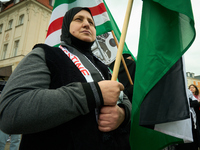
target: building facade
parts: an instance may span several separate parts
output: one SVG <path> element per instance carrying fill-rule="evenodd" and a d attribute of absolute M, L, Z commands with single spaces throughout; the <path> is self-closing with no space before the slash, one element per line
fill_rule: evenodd
<path fill-rule="evenodd" d="M 7 80 L 20 61 L 22 60 L 24 56 L 28 54 L 32 49 L 35 44 L 40 43 L 44 43 L 48 27 L 48 26 L 52 11 L 54 2 L 53 0 L 11 0 L 7 2 L 0 2 L 0 80 Z"/>

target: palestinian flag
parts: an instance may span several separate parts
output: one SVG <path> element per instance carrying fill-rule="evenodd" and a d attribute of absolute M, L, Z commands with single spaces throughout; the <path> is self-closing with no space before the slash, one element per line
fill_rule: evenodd
<path fill-rule="evenodd" d="M 143 0 L 143 4 L 140 34 L 138 54 L 136 66 L 136 70 L 133 94 L 132 107 L 130 144 L 133 150 L 144 150 L 148 149 L 155 150 L 161 149 L 169 145 L 176 143 L 190 142 L 193 141 L 190 115 L 186 87 L 186 82 L 184 68 L 184 62 L 181 56 L 186 52 L 193 42 L 195 38 L 195 32 L 193 14 L 190 0 L 167 0 L 163 1 L 159 0 Z"/>
<path fill-rule="evenodd" d="M 92 1 L 84 0 L 56 0 L 54 6 L 51 17 L 48 29 L 46 38 L 45 43 L 51 46 L 55 46 L 59 44 L 60 42 L 61 29 L 62 25 L 63 18 L 65 14 L 67 11 L 68 10 L 74 7 L 88 7 L 91 11 L 94 18 L 95 23 L 97 32 L 97 35 L 100 35 L 112 30 L 111 23 L 110 25 L 110 20 L 106 11 L 106 9 L 103 2 L 100 0 L 90 0 Z"/>

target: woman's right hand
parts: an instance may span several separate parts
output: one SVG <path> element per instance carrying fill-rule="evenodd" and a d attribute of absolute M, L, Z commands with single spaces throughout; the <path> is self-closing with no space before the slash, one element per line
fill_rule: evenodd
<path fill-rule="evenodd" d="M 123 83 L 122 85 L 120 82 L 108 80 L 104 80 L 99 82 L 98 83 L 101 90 L 104 102 L 104 105 L 116 105 L 119 98 L 120 92 L 121 91 L 125 90 L 124 89 Z"/>

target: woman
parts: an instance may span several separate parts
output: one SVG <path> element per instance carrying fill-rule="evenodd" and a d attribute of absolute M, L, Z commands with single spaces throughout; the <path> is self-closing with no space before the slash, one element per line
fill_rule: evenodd
<path fill-rule="evenodd" d="M 200 102 L 200 98 L 199 91 L 196 85 L 192 84 L 189 86 L 189 90 L 192 91 L 193 94 L 196 99 Z"/>
<path fill-rule="evenodd" d="M 193 130 L 193 134 L 194 142 L 190 145 L 193 145 L 193 149 L 197 149 L 198 150 L 199 147 L 200 149 L 200 98 L 199 91 L 196 85 L 192 84 L 189 87 L 189 89 L 193 95 L 194 96 L 193 99 L 190 99 L 190 107 L 193 108 L 193 109 L 195 113 L 195 119 L 193 119 L 193 125 L 194 123 Z"/>
<path fill-rule="evenodd" d="M 85 149 L 90 150 L 103 149 L 124 150 L 129 149 L 128 136 L 129 133 L 126 128 L 130 122 L 131 105 L 127 97 L 124 94 L 122 103 L 117 103 L 120 93 L 124 88 L 122 84 L 118 82 L 109 80 L 110 78 L 107 67 L 91 54 L 91 47 L 96 38 L 96 31 L 94 22 L 90 10 L 87 8 L 76 7 L 68 11 L 64 16 L 62 28 L 61 43 L 60 48 L 50 47 L 43 44 L 37 44 L 34 48 L 20 63 L 12 74 L 2 94 L 0 109 L 1 118 L 0 127 L 4 132 L 11 133 L 22 133 L 22 140 L 20 146 L 20 150 L 38 150 L 42 149 L 55 150 L 65 149 L 74 150 Z"/>

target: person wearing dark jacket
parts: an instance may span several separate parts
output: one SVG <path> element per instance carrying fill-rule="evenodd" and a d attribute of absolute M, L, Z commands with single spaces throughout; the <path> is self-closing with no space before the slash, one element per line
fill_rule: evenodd
<path fill-rule="evenodd" d="M 200 118 L 199 111 L 200 103 L 193 94 L 192 91 L 191 92 L 188 88 L 188 92 L 187 90 L 190 105 L 191 119 L 192 126 L 193 142 L 189 143 L 179 144 L 175 147 L 175 150 L 199 150 L 200 146 Z"/>
<path fill-rule="evenodd" d="M 33 49 L 18 65 L 10 77 L 2 93 L 0 101 L 0 129 L 9 134 L 22 134 L 22 138 L 20 146 L 20 150 L 87 150 L 125 150 L 130 149 L 129 142 L 129 132 L 125 126 L 130 125 L 131 105 L 126 95 L 122 92 L 124 88 L 122 84 L 116 81 L 111 81 L 108 68 L 92 54 L 91 47 L 96 38 L 96 31 L 94 21 L 88 8 L 75 7 L 69 10 L 64 16 L 62 28 L 61 43 L 59 48 L 53 47 L 43 44 L 36 44 Z"/>
<path fill-rule="evenodd" d="M 190 106 L 194 111 L 194 119 L 192 119 L 193 127 L 192 129 L 194 142 L 192 144 L 191 142 L 192 148 L 190 149 L 198 150 L 200 147 L 200 113 L 199 109 L 200 105 L 200 101 L 197 100 L 196 97 L 191 98 L 189 99 L 190 101 Z"/>

